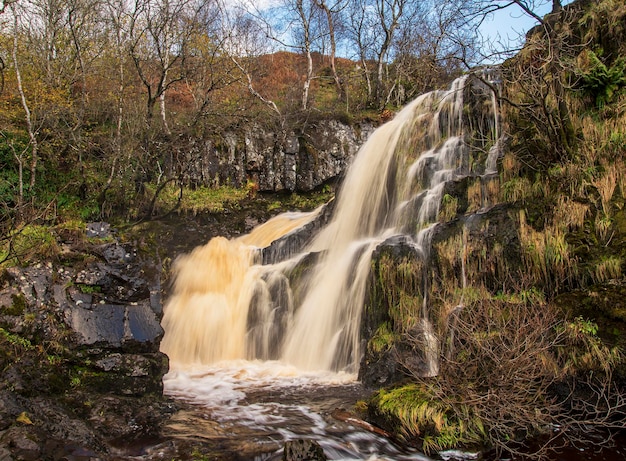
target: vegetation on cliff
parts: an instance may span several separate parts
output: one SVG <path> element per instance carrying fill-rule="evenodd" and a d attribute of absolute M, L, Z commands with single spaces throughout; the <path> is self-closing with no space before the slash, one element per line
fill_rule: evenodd
<path fill-rule="evenodd" d="M 608 0 L 600 2 L 576 2 L 543 18 L 540 25 L 528 33 L 525 48 L 502 65 L 501 105 L 507 142 L 499 167 L 499 177 L 490 179 L 492 193 L 487 199 L 486 188 L 466 187 L 458 197 L 450 196 L 440 216 L 442 236 L 434 242 L 432 276 L 434 280 L 427 296 L 437 319 L 436 335 L 441 348 L 439 374 L 435 377 L 425 377 L 422 367 L 406 352 L 425 347 L 421 343 L 410 347 L 414 337 L 402 324 L 420 317 L 420 303 L 400 321 L 389 313 L 384 336 L 376 334 L 369 348 L 381 349 L 380 338 L 386 338 L 410 377 L 407 385 L 379 391 L 369 406 L 370 416 L 390 425 L 426 451 L 477 445 L 538 457 L 546 455 L 546 446 L 525 447 L 524 440 L 542 436 L 564 446 L 594 430 L 620 430 L 626 420 L 623 347 L 626 343 L 623 290 L 626 255 L 626 229 L 624 225 L 625 186 L 626 82 L 624 78 L 626 9 L 623 3 Z M 489 208 L 468 226 L 469 203 L 475 195 Z M 374 291 L 371 302 L 390 310 L 389 300 Z M 397 289 L 387 286 L 384 290 L 402 292 L 404 285 Z M 395 261 L 398 270 L 405 262 L 401 259 Z"/>

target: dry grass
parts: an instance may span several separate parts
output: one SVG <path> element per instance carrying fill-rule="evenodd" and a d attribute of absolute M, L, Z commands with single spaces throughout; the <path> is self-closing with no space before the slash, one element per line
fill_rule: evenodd
<path fill-rule="evenodd" d="M 596 164 L 600 158 L 602 150 L 601 148 L 603 139 L 603 133 L 601 133 L 601 129 L 591 117 L 584 117 L 581 122 L 581 129 L 583 137 L 585 141 L 581 147 L 582 154 L 581 159 L 587 166 Z"/>
<path fill-rule="evenodd" d="M 602 212 L 598 212 L 596 215 L 595 222 L 594 221 L 596 235 L 600 241 L 604 243 L 608 243 L 611 238 L 613 234 L 612 230 L 613 224 L 611 218 L 606 214 Z"/>
<path fill-rule="evenodd" d="M 560 224 L 565 229 L 572 231 L 582 228 L 587 214 L 589 211 L 589 205 L 575 201 L 560 194 L 555 209 L 554 222 Z"/>
<path fill-rule="evenodd" d="M 618 279 L 622 277 L 622 267 L 623 261 L 621 257 L 617 256 L 611 256 L 604 259 L 596 265 L 593 275 L 593 279 L 595 283 L 602 283 L 614 279 Z"/>
<path fill-rule="evenodd" d="M 444 280 L 455 280 L 457 271 L 456 269 L 462 267 L 463 262 L 462 262 L 466 249 L 464 240 L 462 235 L 458 234 L 453 237 L 434 245 L 434 250 L 438 258 L 441 272 L 441 278 Z"/>
<path fill-rule="evenodd" d="M 494 179 L 489 179 L 485 185 L 483 193 L 484 197 L 483 202 L 485 206 L 497 204 L 499 202 L 500 194 L 501 187 L 499 178 L 492 178 Z"/>
<path fill-rule="evenodd" d="M 521 165 L 513 153 L 507 152 L 504 156 L 502 160 L 501 177 L 503 183 L 513 178 L 518 177 L 521 167 Z"/>
<path fill-rule="evenodd" d="M 503 184 L 501 194 L 502 201 L 516 203 L 526 203 L 526 200 L 532 196 L 532 185 L 529 179 L 525 177 L 514 177 Z"/>
<path fill-rule="evenodd" d="M 574 197 L 586 197 L 587 195 L 586 189 L 589 183 L 587 177 L 588 169 L 582 163 L 570 162 L 563 165 L 563 173 L 561 178 L 564 183 L 568 185 L 567 192 Z"/>
<path fill-rule="evenodd" d="M 408 331 L 422 318 L 423 296 L 421 292 L 423 262 L 414 258 L 405 257 L 397 260 L 384 253 L 378 260 L 378 280 L 377 284 L 384 292 L 380 294 L 385 300 L 388 306 L 390 315 L 397 330 L 402 331 Z"/>
<path fill-rule="evenodd" d="M 578 278 L 578 272 L 575 258 L 570 255 L 569 246 L 565 238 L 565 232 L 557 226 L 548 226 L 542 231 L 536 231 L 526 223 L 525 211 L 520 209 L 519 218 L 520 239 L 523 250 L 523 259 L 527 270 L 530 275 L 548 289 L 557 291 Z"/>
<path fill-rule="evenodd" d="M 458 198 L 447 194 L 442 198 L 441 207 L 438 216 L 438 222 L 447 222 L 455 218 L 457 214 L 458 204 Z"/>
<path fill-rule="evenodd" d="M 478 211 L 483 205 L 483 199 L 482 186 L 480 178 L 476 178 L 468 187 L 467 189 L 468 207 L 467 212 L 472 213 Z"/>
<path fill-rule="evenodd" d="M 620 193 L 622 199 L 626 199 L 626 165 L 622 159 L 615 162 L 615 167 L 618 173 L 618 185 Z"/>
<path fill-rule="evenodd" d="M 603 161 L 604 173 L 598 178 L 594 179 L 592 183 L 599 193 L 603 210 L 606 215 L 610 216 L 611 209 L 610 204 L 611 201 L 618 183 L 618 172 L 614 164 L 609 165 L 609 164 Z"/>

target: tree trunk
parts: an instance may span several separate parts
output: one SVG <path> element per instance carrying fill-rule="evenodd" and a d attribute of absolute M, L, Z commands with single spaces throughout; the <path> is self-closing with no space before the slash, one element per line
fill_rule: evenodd
<path fill-rule="evenodd" d="M 344 100 L 345 96 L 343 86 L 341 80 L 338 75 L 336 67 L 336 43 L 334 22 L 332 16 L 332 10 L 326 5 L 325 0 L 318 0 L 318 6 L 325 12 L 328 26 L 331 49 L 330 58 L 330 64 L 333 77 L 339 96 L 340 100 Z"/>
<path fill-rule="evenodd" d="M 310 22 L 304 9 L 303 0 L 298 0 L 297 5 L 298 13 L 302 22 L 303 32 L 304 35 L 303 40 L 303 49 L 307 62 L 307 66 L 304 84 L 303 83 L 302 104 L 302 110 L 307 110 L 308 104 L 310 84 L 313 77 L 313 64 L 311 52 Z"/>
<path fill-rule="evenodd" d="M 160 111 L 161 118 L 165 132 L 169 136 L 171 135 L 171 131 L 167 122 L 166 115 L 165 93 L 164 92 L 160 95 L 159 99 Z"/>
<path fill-rule="evenodd" d="M 30 110 L 26 98 L 22 82 L 19 64 L 17 56 L 18 42 L 18 18 L 15 6 L 12 2 L 10 6 L 14 17 L 14 36 L 12 52 L 12 57 L 15 70 L 18 89 L 21 101 L 25 114 L 25 120 L 31 145 L 30 181 L 29 186 L 31 192 L 34 187 L 36 180 L 36 171 L 38 160 L 38 145 L 35 132 L 33 127 Z"/>

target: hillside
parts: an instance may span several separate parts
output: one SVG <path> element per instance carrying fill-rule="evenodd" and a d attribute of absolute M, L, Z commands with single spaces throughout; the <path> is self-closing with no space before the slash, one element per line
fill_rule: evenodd
<path fill-rule="evenodd" d="M 505 139 L 496 177 L 464 180 L 447 190 L 433 245 L 430 286 L 424 294 L 405 273 L 407 265 L 417 271 L 420 265 L 407 256 L 385 251 L 375 265 L 369 310 L 373 319 L 384 319 L 370 340 L 366 362 L 374 372 L 392 369 L 388 363 L 395 360 L 410 376 L 407 381 L 379 391 L 370 404 L 368 416 L 392 429 L 427 452 L 462 446 L 482 445 L 518 456 L 549 456 L 550 447 L 525 443 L 536 437 L 552 437 L 565 446 L 584 441 L 593 430 L 603 434 L 623 427 L 626 414 L 624 403 L 626 376 L 624 353 L 626 342 L 626 214 L 626 143 L 626 49 L 625 44 L 626 4 L 612 1 L 580 1 L 544 18 L 543 24 L 528 32 L 524 49 L 501 66 L 501 106 Z M 438 376 L 425 377 L 419 353 L 425 341 L 418 325 L 408 332 L 404 326 L 420 313 L 419 306 L 414 314 L 400 313 L 391 301 L 397 288 L 405 310 L 426 296 L 430 301 L 437 344 L 442 345 Z M 471 131 L 470 142 L 480 142 L 480 132 Z M 561 428 L 558 435 L 545 430 L 554 424 Z"/>

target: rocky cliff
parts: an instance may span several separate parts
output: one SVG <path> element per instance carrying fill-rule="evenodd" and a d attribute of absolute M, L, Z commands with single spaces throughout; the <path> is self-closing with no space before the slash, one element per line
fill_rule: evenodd
<path fill-rule="evenodd" d="M 270 131 L 258 125 L 252 126 L 240 131 L 223 133 L 218 140 L 194 141 L 184 154 L 183 173 L 189 183 L 196 185 L 214 185 L 229 184 L 242 187 L 248 182 L 254 183 L 259 191 L 310 191 L 331 179 L 341 176 L 347 165 L 374 128 L 372 123 L 366 122 L 353 126 L 334 120 L 321 120 L 314 123 L 309 123 L 298 132 Z"/>
<path fill-rule="evenodd" d="M 23 268 L 11 266 L 2 273 L 0 290 L 0 460 L 77 459 L 112 459 L 136 440 L 156 435 L 164 416 L 173 408 L 162 397 L 162 377 L 169 367 L 167 357 L 159 351 L 159 343 L 163 333 L 159 321 L 161 311 L 160 292 L 160 269 L 152 259 L 139 254 L 134 246 L 119 242 L 107 223 L 91 223 L 87 229 L 66 230 L 56 235 L 60 251 L 57 259 Z"/>

